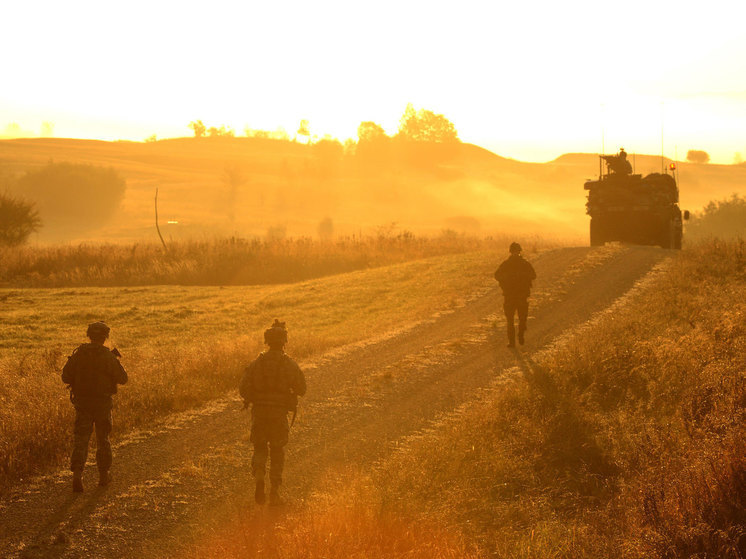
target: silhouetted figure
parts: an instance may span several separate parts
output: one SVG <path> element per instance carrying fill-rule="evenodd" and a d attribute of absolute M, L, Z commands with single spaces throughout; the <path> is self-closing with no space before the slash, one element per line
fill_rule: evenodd
<path fill-rule="evenodd" d="M 117 385 L 127 383 L 128 377 L 119 361 L 120 353 L 115 349 L 110 350 L 104 345 L 111 329 L 102 321 L 88 325 L 87 334 L 91 343 L 84 343 L 74 350 L 63 368 L 62 379 L 71 388 L 71 400 L 76 410 L 73 451 L 71 457 L 71 470 L 73 474 L 73 492 L 83 492 L 82 474 L 86 462 L 90 437 L 95 426 L 97 447 L 96 454 L 96 461 L 99 473 L 99 486 L 109 485 L 111 480 L 110 469 L 112 462 L 112 455 L 109 437 L 112 427 L 112 397 L 117 391 Z"/>
<path fill-rule="evenodd" d="M 510 257 L 501 264 L 493 276 L 499 283 L 504 295 L 504 310 L 507 322 L 508 347 L 515 347 L 515 329 L 514 318 L 517 311 L 519 321 L 518 332 L 518 342 L 523 346 L 528 312 L 528 299 L 532 282 L 537 277 L 532 265 L 521 256 L 522 248 L 518 243 L 514 242 L 509 247 Z"/>
<path fill-rule="evenodd" d="M 265 479 L 267 459 L 270 458 L 270 505 L 281 505 L 279 494 L 284 464 L 285 450 L 289 434 L 288 413 L 293 411 L 293 421 L 297 407 L 297 397 L 306 394 L 306 381 L 303 373 L 295 361 L 284 352 L 284 347 L 287 342 L 287 331 L 284 323 L 275 320 L 271 327 L 264 332 L 264 340 L 270 349 L 262 353 L 247 367 L 240 382 L 239 391 L 246 407 L 251 404 L 252 423 L 250 439 L 254 447 L 252 462 L 252 472 L 255 478 L 255 500 L 259 505 L 265 502 Z"/>
<path fill-rule="evenodd" d="M 627 159 L 627 154 L 624 148 L 620 148 L 619 154 L 615 155 L 605 155 L 601 156 L 607 163 L 609 174 L 625 175 L 632 174 L 633 170 L 631 165 Z"/>

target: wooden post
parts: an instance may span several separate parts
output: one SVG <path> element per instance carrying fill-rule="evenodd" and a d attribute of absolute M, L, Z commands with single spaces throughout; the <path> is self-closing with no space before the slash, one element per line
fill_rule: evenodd
<path fill-rule="evenodd" d="M 156 188 L 155 197 L 155 223 L 158 235 L 163 245 L 165 251 L 168 252 L 168 248 L 163 238 L 159 227 L 158 218 L 158 208 L 157 204 L 158 198 L 158 188 Z"/>

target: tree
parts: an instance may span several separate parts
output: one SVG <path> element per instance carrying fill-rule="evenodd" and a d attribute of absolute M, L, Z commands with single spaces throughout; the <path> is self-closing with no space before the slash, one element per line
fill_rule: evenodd
<path fill-rule="evenodd" d="M 5 246 L 16 246 L 25 243 L 30 235 L 41 227 L 42 223 L 37 211 L 34 203 L 15 198 L 4 194 L 0 194 L 0 245 Z"/>
<path fill-rule="evenodd" d="M 16 189 L 27 198 L 36 202 L 47 227 L 62 226 L 85 230 L 102 225 L 116 212 L 123 198 L 126 188 L 126 182 L 115 169 L 83 164 L 65 162 L 57 163 L 51 162 L 40 169 L 28 172 L 18 180 Z"/>
<path fill-rule="evenodd" d="M 194 133 L 195 138 L 204 137 L 207 131 L 206 127 L 201 120 L 196 120 L 198 121 L 193 121 L 189 123 L 188 127 L 192 129 Z"/>
<path fill-rule="evenodd" d="M 735 237 L 746 238 L 746 198 L 734 193 L 729 199 L 710 201 L 701 213 L 694 214 L 687 228 L 687 236 L 694 238 L 701 238 L 712 236 L 723 238 L 731 238 Z"/>
<path fill-rule="evenodd" d="M 303 118 L 300 122 L 299 127 L 296 133 L 298 135 L 307 137 L 307 143 L 310 143 L 311 139 L 311 134 L 310 130 L 309 121 Z"/>
<path fill-rule="evenodd" d="M 705 164 L 710 161 L 710 157 L 708 153 L 704 151 L 700 150 L 689 150 L 686 157 L 687 161 L 697 164 Z"/>
<path fill-rule="evenodd" d="M 369 172 L 375 172 L 377 167 L 381 170 L 381 165 L 388 161 L 390 153 L 390 139 L 386 134 L 383 127 L 372 121 L 365 121 L 360 123 L 357 131 L 359 140 L 355 152 L 360 161 L 367 167 Z"/>
<path fill-rule="evenodd" d="M 207 131 L 208 136 L 212 138 L 217 137 L 235 137 L 235 131 L 229 127 L 227 129 L 224 125 L 219 128 L 214 126 L 210 127 Z"/>
<path fill-rule="evenodd" d="M 360 123 L 357 130 L 358 138 L 360 143 L 380 141 L 388 138 L 383 128 L 375 122 L 369 121 L 365 121 Z"/>
<path fill-rule="evenodd" d="M 436 114 L 431 111 L 422 109 L 417 111 L 411 103 L 408 104 L 400 121 L 399 131 L 397 136 L 402 139 L 411 141 L 449 143 L 458 142 L 458 136 L 454 124 L 441 114 Z"/>

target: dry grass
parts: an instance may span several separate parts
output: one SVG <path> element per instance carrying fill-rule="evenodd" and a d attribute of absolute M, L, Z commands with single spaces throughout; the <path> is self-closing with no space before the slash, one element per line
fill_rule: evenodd
<path fill-rule="evenodd" d="M 309 508 L 265 540 L 246 539 L 249 527 L 213 543 L 213 555 L 248 556 L 260 548 L 271 557 L 390 557 L 400 544 L 413 557 L 446 556 L 454 547 L 462 552 L 508 558 L 652 558 L 705 557 L 735 559 L 746 555 L 746 353 L 746 244 L 714 242 L 684 251 L 624 302 L 556 347 L 506 373 L 492 392 L 460 409 L 431 432 L 414 439 L 381 465 L 370 480 L 365 474 L 328 496 L 312 499 Z M 421 539 L 411 540 L 407 526 L 417 526 Z M 476 551 L 457 547 L 462 541 L 476 542 Z M 288 552 L 295 546 L 324 552 Z M 383 536 L 387 548 L 377 546 Z M 352 503 L 346 510 L 338 503 Z"/>
<path fill-rule="evenodd" d="M 345 238 L 327 242 L 315 241 L 309 238 L 268 240 L 231 238 L 208 241 L 190 241 L 170 242 L 166 252 L 161 245 L 142 243 L 127 245 L 98 244 L 92 245 L 0 248 L 0 285 L 30 287 L 178 285 L 255 285 L 275 283 L 286 283 L 440 255 L 460 253 L 505 245 L 509 239 L 484 239 L 447 232 L 436 237 L 417 237 L 409 232 L 394 233 L 389 231 L 375 236 Z M 532 244 L 545 246 L 549 243 L 535 238 Z"/>
<path fill-rule="evenodd" d="M 337 487 L 315 495 L 308 505 L 298 510 L 277 512 L 270 508 L 261 507 L 239 522 L 216 534 L 189 555 L 195 557 L 291 559 L 309 559 L 322 557 L 328 559 L 398 558 L 417 559 L 480 559 L 487 556 L 466 540 L 459 529 L 437 524 L 423 519 L 395 514 L 368 505 L 377 498 L 376 490 L 370 485 L 370 478 L 361 475 L 345 480 L 345 486 L 337 482 Z"/>
<path fill-rule="evenodd" d="M 234 389 L 243 366 L 261 350 L 261 333 L 275 316 L 287 320 L 290 330 L 289 352 L 299 360 L 348 343 L 356 342 L 430 316 L 436 310 L 446 309 L 480 286 L 491 285 L 494 264 L 503 253 L 484 251 L 426 259 L 288 285 L 241 287 L 159 287 L 0 290 L 0 350 L 0 487 L 21 476 L 65 462 L 73 411 L 58 375 L 66 357 L 84 337 L 86 323 L 103 319 L 113 328 L 110 343 L 120 349 L 131 380 L 116 398 L 116 430 L 119 435 L 170 411 L 186 409 Z"/>
<path fill-rule="evenodd" d="M 383 498 L 393 510 L 418 511 L 430 520 L 454 519 L 497 557 L 704 557 L 737 558 L 746 554 L 746 456 L 746 303 L 746 247 L 743 242 L 712 243 L 687 250 L 630 302 L 573 337 L 564 346 L 522 366 L 493 396 L 473 405 L 444 427 L 436 438 L 422 440 L 387 464 L 382 473 L 389 482 Z"/>

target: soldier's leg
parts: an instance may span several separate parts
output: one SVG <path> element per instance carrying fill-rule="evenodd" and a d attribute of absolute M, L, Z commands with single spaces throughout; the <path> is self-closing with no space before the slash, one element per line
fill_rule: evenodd
<path fill-rule="evenodd" d="M 99 472 L 99 485 L 107 485 L 110 480 L 109 472 L 112 462 L 112 457 L 111 444 L 109 438 L 112 428 L 112 421 L 111 408 L 107 406 L 96 410 L 95 419 L 95 425 L 97 446 L 96 457 L 97 465 Z"/>
<path fill-rule="evenodd" d="M 250 440 L 253 444 L 254 450 L 251 463 L 253 476 L 258 480 L 264 480 L 268 455 L 268 439 L 265 430 L 260 423 L 255 420 L 252 423 L 252 427 Z"/>
<path fill-rule="evenodd" d="M 518 340 L 520 344 L 524 344 L 524 334 L 527 328 L 528 303 L 527 299 L 522 299 L 519 303 L 516 308 L 518 316 L 519 321 L 518 332 Z"/>
<path fill-rule="evenodd" d="M 285 456 L 285 444 L 270 443 L 270 469 L 269 476 L 272 487 L 279 487 L 282 483 L 282 476 L 284 468 Z"/>
<path fill-rule="evenodd" d="M 86 463 L 90 438 L 93 430 L 94 418 L 93 412 L 89 409 L 76 407 L 76 413 L 74 426 L 73 449 L 71 457 L 71 464 L 70 469 L 74 472 L 82 472 Z"/>
<path fill-rule="evenodd" d="M 509 347 L 515 346 L 515 327 L 514 318 L 516 309 L 513 299 L 506 298 L 504 302 L 504 311 L 506 319 Z"/>
<path fill-rule="evenodd" d="M 76 414 L 74 426 L 73 449 L 71 456 L 71 470 L 73 473 L 72 487 L 74 492 L 83 492 L 82 474 L 87 458 L 89 441 L 93 429 L 94 415 L 92 411 L 85 408 L 80 408 L 76 406 Z"/>
<path fill-rule="evenodd" d="M 255 494 L 255 501 L 259 504 L 265 503 L 265 492 L 264 481 L 266 473 L 266 466 L 268 455 L 268 444 L 269 444 L 266 420 L 252 415 L 252 423 L 250 440 L 253 444 L 254 448 L 251 465 L 252 467 L 252 473 L 256 481 Z"/>
<path fill-rule="evenodd" d="M 285 447 L 288 441 L 289 429 L 287 420 L 287 416 L 277 420 L 273 427 L 270 440 L 270 469 L 269 473 L 271 486 L 270 491 L 270 504 L 276 505 L 281 504 L 281 500 L 279 496 L 279 488 L 282 483 L 282 476 L 284 468 L 285 456 Z"/>

